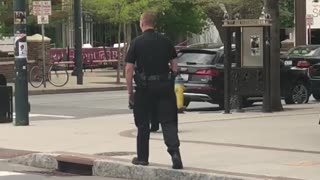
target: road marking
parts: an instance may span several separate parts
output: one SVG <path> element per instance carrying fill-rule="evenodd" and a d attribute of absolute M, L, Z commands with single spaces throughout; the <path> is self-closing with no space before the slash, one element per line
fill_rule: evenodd
<path fill-rule="evenodd" d="M 320 165 L 320 163 L 319 162 L 305 161 L 300 161 L 298 162 L 287 163 L 284 165 L 295 166 L 311 166 Z"/>
<path fill-rule="evenodd" d="M 0 171 L 0 177 L 7 176 L 15 176 L 20 175 L 24 175 L 26 174 L 13 172 L 4 171 Z"/>
<path fill-rule="evenodd" d="M 29 117 L 48 117 L 59 118 L 72 119 L 76 117 L 74 116 L 69 116 L 59 115 L 55 115 L 41 114 L 29 114 Z M 15 113 L 13 113 L 13 118 L 15 118 Z"/>

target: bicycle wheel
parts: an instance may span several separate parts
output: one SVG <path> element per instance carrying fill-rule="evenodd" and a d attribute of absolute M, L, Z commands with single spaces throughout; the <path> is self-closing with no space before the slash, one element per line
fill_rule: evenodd
<path fill-rule="evenodd" d="M 43 77 L 43 72 L 42 68 L 38 67 L 40 66 L 35 66 L 33 67 L 32 67 L 29 73 L 29 82 L 31 85 L 32 86 L 36 88 L 39 88 L 43 83 L 44 78 Z"/>
<path fill-rule="evenodd" d="M 66 85 L 69 79 L 69 75 L 66 67 L 61 66 L 57 65 L 51 65 L 48 71 L 48 79 L 50 83 L 54 86 L 58 87 L 62 87 L 62 86 Z"/>

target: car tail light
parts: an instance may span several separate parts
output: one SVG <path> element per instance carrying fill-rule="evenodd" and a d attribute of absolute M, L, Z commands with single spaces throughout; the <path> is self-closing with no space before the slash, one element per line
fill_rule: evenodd
<path fill-rule="evenodd" d="M 309 66 L 309 72 L 312 73 L 318 72 L 317 71 L 317 69 L 316 69 L 311 66 L 310 68 Z"/>
<path fill-rule="evenodd" d="M 214 76 L 218 76 L 219 75 L 219 71 L 218 70 L 210 69 L 206 69 L 204 70 L 200 70 L 196 71 L 196 73 L 194 74 L 199 75 L 205 75 Z"/>
<path fill-rule="evenodd" d="M 310 67 L 310 63 L 307 61 L 298 61 L 297 66 L 298 67 L 302 68 L 306 68 Z"/>

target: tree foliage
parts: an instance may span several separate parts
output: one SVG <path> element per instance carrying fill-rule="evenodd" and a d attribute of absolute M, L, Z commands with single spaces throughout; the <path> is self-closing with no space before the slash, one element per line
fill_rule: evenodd
<path fill-rule="evenodd" d="M 206 26 L 206 22 L 207 16 L 201 6 L 195 4 L 191 1 L 173 1 L 170 8 L 166 9 L 164 12 L 159 14 L 156 27 L 158 28 L 158 30 L 164 33 L 172 39 L 180 41 L 188 35 L 188 33 L 193 33 L 197 34 L 202 32 L 203 28 Z"/>
<path fill-rule="evenodd" d="M 240 13 L 242 19 L 248 18 L 248 19 L 252 18 L 256 19 L 260 16 L 264 2 L 263 0 L 198 0 L 197 3 L 203 7 L 208 16 L 215 24 L 223 41 L 224 33 L 222 27 L 222 23 L 223 17 L 222 19 L 224 13 L 220 7 L 220 3 L 224 4 L 228 12 L 229 16 L 233 17 L 236 13 Z M 279 0 L 280 14 L 280 18 L 281 28 L 286 28 L 294 26 L 294 0 Z"/>
<path fill-rule="evenodd" d="M 0 37 L 5 36 L 7 36 L 13 33 L 13 13 L 13 5 L 12 0 L 2 0 L 3 5 L 0 4 Z"/>
<path fill-rule="evenodd" d="M 284 28 L 290 28 L 294 27 L 294 0 L 279 0 L 280 15 L 280 19 L 281 27 Z"/>
<path fill-rule="evenodd" d="M 83 0 L 83 4 L 84 10 L 90 14 L 95 20 L 100 22 L 123 23 L 131 23 L 138 20 L 140 15 L 143 10 L 147 9 L 152 11 L 157 12 L 161 11 L 169 7 L 170 4 L 168 0 L 159 1 L 157 0 L 101 0 Z"/>
<path fill-rule="evenodd" d="M 207 17 L 202 8 L 191 1 L 185 0 L 174 1 L 170 0 L 130 0 L 132 1 L 124 0 L 83 0 L 83 6 L 85 10 L 91 14 L 96 21 L 114 23 L 133 23 L 138 22 L 139 18 L 141 14 L 144 10 L 150 10 L 158 14 L 158 18 L 156 28 L 160 31 L 164 33 L 173 39 L 178 39 L 186 36 L 188 32 L 195 33 L 200 33 L 205 25 L 205 21 Z"/>

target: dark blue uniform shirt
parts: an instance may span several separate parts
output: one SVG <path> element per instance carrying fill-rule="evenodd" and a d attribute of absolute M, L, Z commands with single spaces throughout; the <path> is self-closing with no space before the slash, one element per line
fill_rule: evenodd
<path fill-rule="evenodd" d="M 176 51 L 171 41 L 159 33 L 156 32 L 152 29 L 147 30 L 141 35 L 137 37 L 131 42 L 125 61 L 128 63 L 136 64 L 139 73 L 144 73 L 147 75 L 158 75 L 166 73 L 170 71 L 169 66 L 169 61 L 177 57 Z"/>

